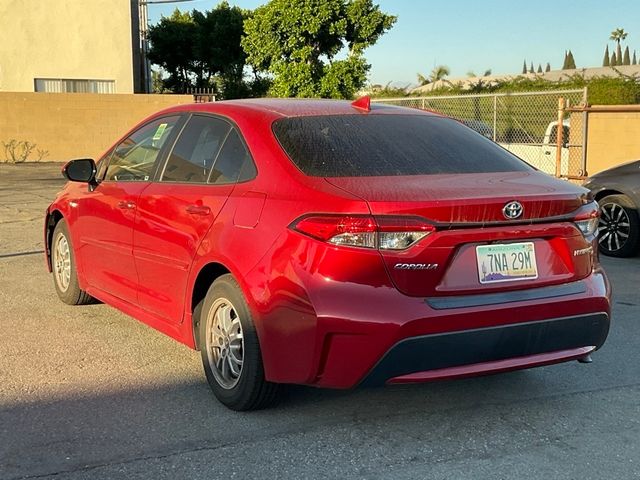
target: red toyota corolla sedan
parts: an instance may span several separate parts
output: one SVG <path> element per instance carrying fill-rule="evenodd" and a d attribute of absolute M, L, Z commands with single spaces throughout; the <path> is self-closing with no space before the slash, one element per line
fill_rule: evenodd
<path fill-rule="evenodd" d="M 276 399 L 279 384 L 293 383 L 336 388 L 419 382 L 539 366 L 571 360 L 590 361 L 590 354 L 604 344 L 610 325 L 610 287 L 597 256 L 598 207 L 585 189 L 547 176 L 453 119 L 422 111 L 358 102 L 262 99 L 181 106 L 158 112 L 131 130 L 97 161 L 84 159 L 69 162 L 62 171 L 70 181 L 47 210 L 45 224 L 46 256 L 58 296 L 67 304 L 83 304 L 98 299 L 201 351 L 206 377 L 218 400 L 234 410 L 265 407 Z"/>

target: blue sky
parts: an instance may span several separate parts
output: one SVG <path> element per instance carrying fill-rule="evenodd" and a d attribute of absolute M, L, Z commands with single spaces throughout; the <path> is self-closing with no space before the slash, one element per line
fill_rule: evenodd
<path fill-rule="evenodd" d="M 443 64 L 450 67 L 452 76 L 465 76 L 468 71 L 483 72 L 490 68 L 494 74 L 519 73 L 524 59 L 536 65 L 550 62 L 553 69 L 561 68 L 565 50 L 571 49 L 578 67 L 600 66 L 608 37 L 613 29 L 621 27 L 630 33 L 625 42 L 640 55 L 640 0 L 537 0 L 533 1 L 511 0 L 437 0 L 377 0 L 382 10 L 398 16 L 397 24 L 365 53 L 371 66 L 370 81 L 374 83 L 404 85 L 416 82 L 416 72 L 429 73 L 435 65 Z M 183 10 L 207 10 L 218 4 L 218 0 L 196 0 L 172 5 L 149 5 L 150 24 L 157 22 L 161 14 L 169 15 L 176 6 Z M 246 8 L 254 8 L 266 2 L 257 0 L 229 0 L 230 4 Z"/>

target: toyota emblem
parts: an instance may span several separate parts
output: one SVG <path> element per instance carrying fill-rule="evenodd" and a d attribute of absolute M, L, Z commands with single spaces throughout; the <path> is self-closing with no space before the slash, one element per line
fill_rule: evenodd
<path fill-rule="evenodd" d="M 503 209 L 503 213 L 506 219 L 512 220 L 521 217 L 522 213 L 523 213 L 524 209 L 521 203 L 517 201 L 513 201 L 506 204 Z"/>

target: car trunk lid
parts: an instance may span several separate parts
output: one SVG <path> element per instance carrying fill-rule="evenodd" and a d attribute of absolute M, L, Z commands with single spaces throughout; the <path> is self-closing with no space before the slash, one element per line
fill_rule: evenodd
<path fill-rule="evenodd" d="M 327 182 L 366 201 L 374 217 L 393 216 L 421 217 L 434 225 L 436 230 L 408 249 L 400 251 L 380 250 L 390 277 L 400 291 L 411 296 L 430 296 L 485 293 L 536 287 L 573 281 L 587 276 L 592 269 L 592 243 L 584 237 L 571 220 L 586 202 L 585 190 L 569 183 L 553 179 L 542 173 L 532 171 L 499 173 L 384 177 L 360 177 L 326 178 Z M 508 261 L 517 260 L 522 251 L 533 251 L 533 257 L 526 257 L 536 265 L 527 277 L 510 278 L 512 263 L 501 278 L 499 271 L 494 275 L 483 270 L 492 269 L 491 258 L 480 246 L 502 246 Z M 515 200 L 523 206 L 521 215 L 514 219 L 506 218 L 504 210 L 506 205 Z"/>
<path fill-rule="evenodd" d="M 518 172 L 384 177 L 338 177 L 326 178 L 327 182 L 367 201 L 373 214 L 407 214 L 421 216 L 437 224 L 447 225 L 504 223 L 508 221 L 503 212 L 505 205 L 515 199 L 523 205 L 523 212 L 515 221 L 530 222 L 569 215 L 582 206 L 585 190 L 567 182 L 556 180 L 536 171 Z"/>

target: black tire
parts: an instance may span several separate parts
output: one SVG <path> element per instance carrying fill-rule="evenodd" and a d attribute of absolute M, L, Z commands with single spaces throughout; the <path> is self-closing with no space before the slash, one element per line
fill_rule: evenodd
<path fill-rule="evenodd" d="M 629 257 L 637 254 L 640 246 L 640 222 L 637 208 L 627 196 L 623 195 L 608 195 L 598 201 L 601 210 L 598 239 L 600 252 L 606 255 L 614 257 Z"/>
<path fill-rule="evenodd" d="M 209 289 L 207 295 L 195 311 L 199 314 L 199 345 L 206 378 L 214 394 L 219 401 L 232 410 L 243 411 L 262 409 L 275 404 L 278 398 L 279 385 L 266 381 L 258 338 L 250 311 L 240 288 L 233 277 L 228 274 L 217 278 Z M 217 315 L 225 316 L 223 312 L 230 312 L 228 317 L 234 324 L 227 329 L 230 334 L 226 336 L 223 329 L 219 328 L 219 319 Z M 242 363 L 237 375 L 229 365 L 234 363 L 240 352 Z M 238 340 L 240 333 L 243 341 Z"/>
<path fill-rule="evenodd" d="M 50 248 L 54 287 L 59 298 L 65 303 L 69 305 L 86 305 L 96 302 L 93 298 L 79 287 L 77 275 L 75 256 L 65 219 L 61 219 L 56 225 L 53 234 Z M 59 251 L 57 250 L 59 242 L 66 242 L 68 249 L 68 262 L 69 274 L 68 283 L 62 280 L 62 276 L 57 269 L 59 268 L 57 264 L 62 258 Z"/>

